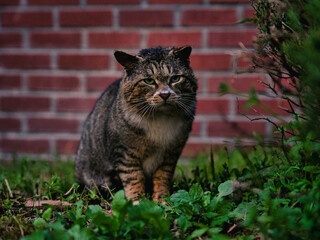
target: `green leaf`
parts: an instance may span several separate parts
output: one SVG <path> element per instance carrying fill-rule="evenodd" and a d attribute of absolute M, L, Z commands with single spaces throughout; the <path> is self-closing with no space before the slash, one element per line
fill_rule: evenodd
<path fill-rule="evenodd" d="M 214 218 L 213 219 L 210 224 L 211 227 L 216 227 L 221 226 L 222 228 L 223 224 L 223 223 L 227 222 L 229 219 L 230 218 L 226 215 L 219 215 L 221 216 L 217 216 Z"/>
<path fill-rule="evenodd" d="M 176 193 L 171 195 L 170 199 L 173 203 L 174 205 L 178 205 L 188 202 L 192 201 L 191 200 L 188 192 L 184 190 L 180 190 Z"/>
<path fill-rule="evenodd" d="M 60 221 L 55 221 L 57 222 L 50 223 L 48 224 L 48 228 L 51 228 L 56 231 L 65 231 L 65 227 L 64 226 Z"/>
<path fill-rule="evenodd" d="M 223 183 L 218 186 L 218 193 L 219 191 L 218 198 L 219 198 L 230 195 L 232 192 L 233 194 L 233 182 L 230 180 L 227 181 Z"/>
<path fill-rule="evenodd" d="M 205 191 L 202 198 L 203 200 L 203 204 L 204 206 L 208 206 L 210 204 L 211 198 L 211 192 L 210 191 L 206 191 L 206 193 Z"/>
<path fill-rule="evenodd" d="M 224 83 L 220 83 L 219 88 L 219 93 L 222 94 L 228 93 L 230 90 L 230 86 L 226 83 L 222 82 Z"/>
<path fill-rule="evenodd" d="M 90 233 L 88 229 L 86 228 L 82 228 L 78 225 L 77 225 L 72 226 L 68 231 L 68 235 L 69 233 L 71 237 L 72 236 L 74 240 L 89 240 L 90 238 Z"/>
<path fill-rule="evenodd" d="M 107 216 L 104 212 L 100 211 L 95 214 L 91 223 L 97 227 L 103 227 L 109 232 L 114 232 L 118 231 L 120 226 L 119 223 L 115 217 Z"/>
<path fill-rule="evenodd" d="M 202 198 L 203 194 L 203 190 L 200 184 L 198 183 L 195 184 L 191 187 L 189 191 L 189 195 L 193 201 L 196 201 Z"/>
<path fill-rule="evenodd" d="M 51 218 L 52 208 L 49 208 L 42 214 L 42 218 L 47 221 Z"/>
<path fill-rule="evenodd" d="M 187 239 L 192 239 L 197 237 L 198 238 L 202 236 L 203 234 L 207 232 L 207 229 L 205 228 L 200 228 L 202 229 L 198 229 L 194 231 L 193 232 L 189 238 Z"/>
<path fill-rule="evenodd" d="M 41 229 L 45 227 L 46 223 L 46 221 L 42 218 L 38 218 L 34 220 L 33 224 L 35 227 L 36 228 L 41 228 Z"/>
<path fill-rule="evenodd" d="M 120 223 L 122 223 L 127 213 L 127 210 L 130 204 L 131 204 L 131 200 L 130 202 L 126 200 L 124 191 L 122 189 L 115 194 L 111 204 L 112 204 L 112 209 L 115 217 L 119 219 Z"/>
<path fill-rule="evenodd" d="M 21 240 L 45 240 L 45 234 L 43 230 L 38 230 L 34 231 L 32 235 L 24 237 L 25 238 L 21 238 Z"/>
<path fill-rule="evenodd" d="M 247 97 L 249 97 L 248 102 L 244 105 L 244 109 L 247 110 L 252 107 L 260 104 L 260 100 L 259 100 L 255 90 L 255 88 L 251 87 L 249 92 L 249 96 Z"/>
<path fill-rule="evenodd" d="M 249 210 L 257 204 L 254 202 L 241 202 L 238 206 L 232 213 L 233 213 L 235 218 L 237 219 L 246 220 L 247 216 Z"/>
<path fill-rule="evenodd" d="M 92 218 L 95 214 L 103 210 L 102 209 L 99 205 L 89 205 L 86 211 L 86 215 L 88 218 Z"/>
<path fill-rule="evenodd" d="M 255 22 L 253 21 L 257 19 L 253 18 L 245 18 L 236 23 L 238 24 L 242 24 L 250 22 L 252 23 Z"/>
<path fill-rule="evenodd" d="M 136 221 L 137 220 L 141 220 L 146 223 L 150 223 L 150 222 L 158 228 L 161 233 L 165 230 L 169 230 L 168 229 L 167 223 L 163 220 L 164 214 L 164 210 L 154 202 L 147 200 L 144 201 L 140 202 L 140 204 L 133 207 L 128 210 L 129 212 L 129 219 Z"/>
<path fill-rule="evenodd" d="M 182 232 L 185 232 L 191 224 L 190 223 L 185 216 L 182 215 L 178 218 L 177 223 L 179 227 L 180 227 Z"/>

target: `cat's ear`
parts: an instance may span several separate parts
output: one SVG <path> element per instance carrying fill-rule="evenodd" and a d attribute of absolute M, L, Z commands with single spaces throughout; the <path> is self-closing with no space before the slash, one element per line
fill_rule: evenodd
<path fill-rule="evenodd" d="M 125 67 L 125 69 L 131 69 L 135 67 L 142 59 L 141 57 L 133 55 L 127 53 L 122 51 L 116 50 L 114 53 L 114 55 L 116 59 L 121 65 Z"/>
<path fill-rule="evenodd" d="M 184 62 L 189 63 L 189 59 L 192 49 L 192 47 L 190 46 L 182 46 L 184 47 L 180 47 L 172 49 L 170 53 L 174 54 L 175 56 Z"/>

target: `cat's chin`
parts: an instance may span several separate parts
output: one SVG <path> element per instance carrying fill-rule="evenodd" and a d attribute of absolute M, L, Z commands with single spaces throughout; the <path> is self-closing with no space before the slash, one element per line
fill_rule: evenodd
<path fill-rule="evenodd" d="M 161 103 L 155 106 L 155 110 L 158 111 L 162 112 L 169 111 L 170 111 L 176 108 L 175 105 L 171 104 L 172 103 L 168 103 L 162 102 L 164 103 Z"/>
<path fill-rule="evenodd" d="M 173 104 L 164 103 L 155 107 L 154 111 L 155 115 L 160 115 L 171 116 L 171 115 L 176 117 L 180 115 L 179 113 L 184 113 L 177 106 Z"/>

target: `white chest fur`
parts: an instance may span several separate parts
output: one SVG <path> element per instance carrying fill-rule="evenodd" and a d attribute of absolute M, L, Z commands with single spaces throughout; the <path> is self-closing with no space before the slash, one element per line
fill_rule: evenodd
<path fill-rule="evenodd" d="M 155 120 L 149 121 L 145 126 L 146 135 L 147 139 L 153 142 L 158 145 L 157 151 L 153 153 L 153 154 L 143 161 L 143 168 L 145 173 L 149 176 L 153 174 L 156 170 L 162 163 L 164 159 L 164 149 L 178 137 L 181 131 L 181 127 L 183 123 L 181 119 L 162 116 Z"/>
<path fill-rule="evenodd" d="M 146 136 L 147 139 L 161 146 L 165 147 L 177 138 L 181 132 L 181 128 L 183 124 L 183 120 L 181 118 L 163 115 L 154 116 L 154 118 L 147 119 L 142 117 L 142 116 L 132 112 L 126 111 L 125 114 L 125 119 L 130 122 L 130 124 L 136 125 L 136 126 L 145 130 Z"/>
<path fill-rule="evenodd" d="M 178 138 L 181 133 L 181 129 L 183 125 L 183 120 L 179 118 L 164 116 L 157 116 L 153 119 L 149 119 L 141 118 L 141 116 L 133 113 L 125 114 L 125 118 L 129 120 L 131 124 L 135 124 L 135 125 L 144 129 L 146 134 L 147 142 L 151 142 L 157 146 L 157 150 L 151 155 L 147 158 L 142 161 L 143 169 L 146 175 L 151 176 L 157 170 L 159 166 L 163 163 L 165 150 L 167 146 L 168 146 Z"/>
<path fill-rule="evenodd" d="M 169 144 L 177 138 L 181 130 L 181 127 L 183 123 L 181 119 L 163 116 L 157 118 L 156 119 L 147 121 L 145 125 L 146 137 L 157 144 L 162 145 L 160 146 L 164 147 Z"/>

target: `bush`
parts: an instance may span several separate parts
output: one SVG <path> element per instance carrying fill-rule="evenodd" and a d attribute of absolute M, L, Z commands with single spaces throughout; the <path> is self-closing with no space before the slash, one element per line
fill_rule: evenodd
<path fill-rule="evenodd" d="M 291 107 L 290 111 L 294 116 L 295 122 L 302 120 L 303 123 L 288 127 L 292 135 L 298 136 L 300 141 L 309 138 L 313 141 L 319 141 L 320 135 L 320 128 L 318 127 L 320 120 L 319 116 L 320 112 L 320 21 L 319 13 L 320 9 L 320 0 L 294 0 L 290 1 L 266 0 L 261 1 L 253 2 L 252 5 L 256 12 L 256 18 L 250 19 L 256 25 L 260 32 L 255 55 L 253 57 L 253 61 L 256 67 L 264 69 L 272 79 L 273 83 L 268 85 L 277 96 L 287 101 Z"/>

